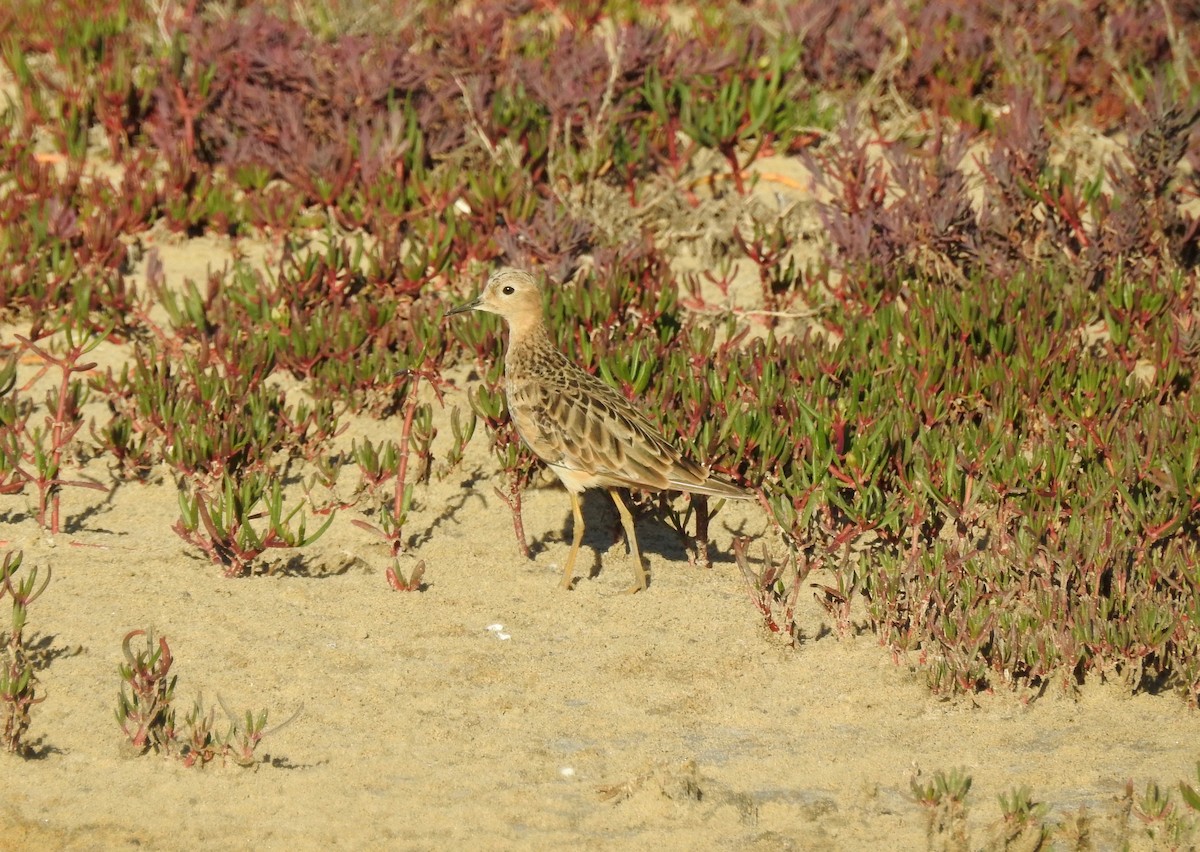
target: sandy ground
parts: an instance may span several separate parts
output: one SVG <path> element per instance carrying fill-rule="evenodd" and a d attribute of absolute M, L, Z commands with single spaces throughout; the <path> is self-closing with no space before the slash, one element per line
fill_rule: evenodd
<path fill-rule="evenodd" d="M 26 564 L 54 570 L 49 590 L 30 609 L 29 639 L 50 649 L 29 737 L 40 749 L 36 760 L 0 754 L 0 848 L 113 849 L 505 848 L 953 849 L 954 837 L 927 831 L 927 815 L 910 793 L 910 778 L 962 766 L 974 779 L 965 815 L 969 848 L 987 848 L 1000 835 L 999 795 L 1025 784 L 1057 823 L 1074 822 L 1082 806 L 1092 849 L 1155 846 L 1122 800 L 1127 779 L 1140 791 L 1150 779 L 1168 787 L 1195 776 L 1200 720 L 1177 695 L 1127 697 L 1119 687 L 1091 683 L 1074 697 L 1052 688 L 1041 698 L 1007 693 L 946 700 L 929 695 L 922 678 L 867 634 L 839 639 L 813 597 L 802 595 L 804 640 L 795 650 L 765 630 L 729 554 L 733 530 L 773 541 L 767 521 L 755 506 L 728 506 L 713 523 L 717 560 L 709 570 L 690 565 L 676 535 L 651 516 L 638 527 L 653 579 L 648 592 L 625 596 L 630 570 L 614 512 L 601 492 L 584 502 L 589 525 L 581 563 L 595 570 L 570 593 L 556 584 L 570 542 L 570 504 L 560 487 L 540 486 L 526 493 L 525 524 L 536 554 L 529 562 L 517 552 L 508 511 L 491 491 L 499 480 L 481 428 L 460 469 L 417 490 L 411 557 L 426 562 L 427 591 L 401 594 L 387 588 L 385 546 L 350 522 L 360 514 L 350 509 L 286 571 L 228 581 L 171 531 L 179 506 L 171 477 L 118 486 L 110 495 L 70 488 L 63 497 L 67 529 L 53 539 L 38 530 L 32 494 L 0 498 L 0 549 L 24 548 Z M 189 769 L 169 758 L 127 755 L 115 717 L 121 638 L 130 630 L 151 627 L 167 637 L 174 654 L 180 712 L 198 695 L 237 710 L 267 707 L 274 721 L 300 716 L 262 742 L 260 764 Z M 399 434 L 399 424 L 359 420 L 339 441 Z M 209 253 L 166 256 L 170 274 L 200 276 Z M 447 403 L 466 405 L 461 380 Z M 444 451 L 448 427 L 443 419 L 435 452 Z"/>

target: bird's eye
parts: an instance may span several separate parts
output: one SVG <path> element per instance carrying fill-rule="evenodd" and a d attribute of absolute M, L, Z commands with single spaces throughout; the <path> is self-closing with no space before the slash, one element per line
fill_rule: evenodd
<path fill-rule="evenodd" d="M 502 288 L 502 293 L 505 295 L 511 295 L 515 292 L 515 288 L 511 286 L 506 286 Z"/>

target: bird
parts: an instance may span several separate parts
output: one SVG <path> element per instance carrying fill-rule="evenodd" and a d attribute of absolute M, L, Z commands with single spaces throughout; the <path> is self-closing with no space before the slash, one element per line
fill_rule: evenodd
<path fill-rule="evenodd" d="M 553 343 L 544 318 L 542 285 L 527 271 L 505 266 L 491 274 L 478 297 L 448 311 L 447 317 L 478 310 L 502 316 L 509 328 L 504 360 L 504 384 L 509 415 L 522 441 L 561 480 L 570 497 L 574 522 L 572 546 L 563 571 L 561 587 L 568 590 L 574 585 L 574 568 L 584 531 L 580 494 L 590 488 L 606 488 L 618 511 L 632 557 L 636 582 L 629 592 L 641 592 L 648 587 L 632 517 L 617 489 L 670 490 L 730 499 L 754 499 L 754 493 L 723 478 L 685 457 L 617 390 L 575 364 Z"/>

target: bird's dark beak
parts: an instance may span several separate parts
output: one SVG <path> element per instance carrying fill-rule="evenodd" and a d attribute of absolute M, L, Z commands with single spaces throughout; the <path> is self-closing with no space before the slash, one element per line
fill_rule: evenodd
<path fill-rule="evenodd" d="M 450 316 L 469 312 L 478 308 L 481 303 L 482 295 L 472 300 L 450 310 L 444 315 Z"/>

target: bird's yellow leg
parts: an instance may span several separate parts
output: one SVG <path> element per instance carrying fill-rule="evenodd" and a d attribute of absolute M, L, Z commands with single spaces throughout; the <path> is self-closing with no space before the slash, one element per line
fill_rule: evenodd
<path fill-rule="evenodd" d="M 565 565 L 564 572 L 560 585 L 564 589 L 571 589 L 574 578 L 574 567 L 577 555 L 581 544 L 584 531 L 584 524 L 582 515 L 579 495 L 573 491 L 569 491 L 572 507 L 574 521 L 573 544 Z"/>
<path fill-rule="evenodd" d="M 617 508 L 627 537 L 633 562 L 635 577 L 635 585 L 628 590 L 631 594 L 647 589 L 647 578 L 642 562 L 632 517 L 616 489 L 607 489 Z"/>

